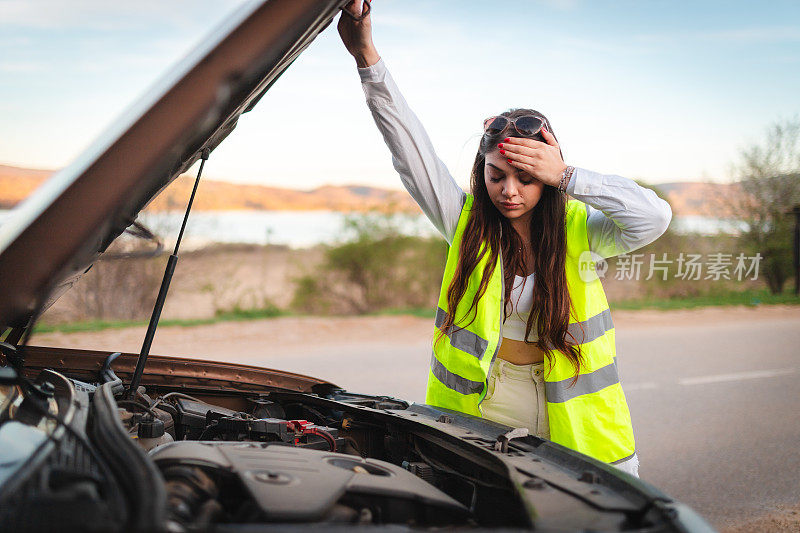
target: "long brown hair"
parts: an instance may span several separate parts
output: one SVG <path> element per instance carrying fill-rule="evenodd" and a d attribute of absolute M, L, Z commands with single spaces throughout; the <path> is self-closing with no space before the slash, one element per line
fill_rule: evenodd
<path fill-rule="evenodd" d="M 465 327 L 475 320 L 478 300 L 485 294 L 490 277 L 496 266 L 500 251 L 502 251 L 505 293 L 503 302 L 508 302 L 516 272 L 528 273 L 524 255 L 520 251 L 523 244 L 520 236 L 513 228 L 508 218 L 502 215 L 492 202 L 485 185 L 484 170 L 486 154 L 496 147 L 499 141 L 508 136 L 522 137 L 510 123 L 505 129 L 495 135 L 483 134 L 471 173 L 471 190 L 474 197 L 472 211 L 461 241 L 459 259 L 453 279 L 447 290 L 447 297 L 449 312 L 440 328 L 441 333 L 447 333 L 454 327 L 458 329 Z M 566 254 L 566 196 L 559 192 L 556 187 L 545 186 L 540 199 L 534 208 L 530 221 L 531 249 L 534 253 L 534 274 L 535 286 L 532 309 L 526 325 L 525 342 L 540 347 L 549 359 L 548 350 L 555 349 L 563 353 L 574 366 L 576 379 L 580 370 L 582 355 L 576 340 L 568 330 L 571 301 L 567 286 L 565 270 Z M 465 317 L 457 317 L 461 320 L 473 315 L 466 324 L 454 325 L 457 306 L 466 292 L 469 277 L 488 251 L 482 243 L 488 243 L 489 260 L 482 274 L 478 290 Z M 510 118 L 532 114 L 542 118 L 551 134 L 552 128 L 544 115 L 532 109 L 513 109 L 501 114 Z M 538 333 L 538 341 L 528 341 L 528 336 L 535 326 Z M 509 316 L 509 305 L 504 305 L 504 320 Z M 544 142 L 541 134 L 530 137 Z M 573 344 L 567 343 L 567 335 L 573 339 Z"/>

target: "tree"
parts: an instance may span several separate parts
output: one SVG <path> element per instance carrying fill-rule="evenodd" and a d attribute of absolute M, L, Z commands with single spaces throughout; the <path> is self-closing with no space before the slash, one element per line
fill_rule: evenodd
<path fill-rule="evenodd" d="M 771 292 L 780 293 L 786 280 L 792 275 L 792 217 L 786 213 L 800 201 L 800 115 L 794 118 L 778 121 L 769 126 L 762 143 L 752 145 L 743 149 L 734 168 L 738 194 L 733 194 L 723 199 L 721 207 L 731 216 L 742 220 L 747 225 L 741 237 L 742 244 L 747 247 L 750 254 L 760 253 L 762 257 L 760 269 Z"/>

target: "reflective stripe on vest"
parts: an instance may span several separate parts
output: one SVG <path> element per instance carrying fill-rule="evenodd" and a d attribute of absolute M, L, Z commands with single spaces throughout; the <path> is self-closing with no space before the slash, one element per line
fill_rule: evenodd
<path fill-rule="evenodd" d="M 463 395 L 467 395 L 475 393 L 482 393 L 484 388 L 484 381 L 475 381 L 469 380 L 451 372 L 437 359 L 435 353 L 432 356 L 430 367 L 433 374 L 437 379 L 449 388 Z"/>
<path fill-rule="evenodd" d="M 488 345 L 488 341 L 482 338 L 476 334 L 466 329 L 455 328 L 447 335 L 451 345 L 477 358 L 482 358 Z M 435 319 L 435 324 L 436 328 L 440 328 L 444 323 L 447 313 L 441 307 L 437 307 L 437 311 Z"/>
<path fill-rule="evenodd" d="M 545 381 L 546 398 L 548 402 L 557 403 L 564 402 L 581 395 L 593 393 L 615 384 L 619 383 L 619 378 L 615 358 L 614 362 L 587 374 L 579 374 L 574 384 L 572 378 L 553 382 Z"/>
<path fill-rule="evenodd" d="M 586 223 L 588 208 L 576 199 L 567 202 L 566 221 L 567 248 L 565 270 L 572 307 L 566 340 L 569 345 L 578 345 L 583 355 L 580 372 L 575 380 L 574 368 L 566 356 L 548 344 L 545 351 L 545 387 L 551 440 L 606 462 L 619 463 L 632 457 L 635 451 L 629 411 L 619 380 L 616 359 L 614 325 L 602 285 L 592 269 L 590 278 L 580 271 L 581 254 L 589 251 Z M 495 266 L 484 295 L 479 299 L 474 314 L 466 315 L 477 291 L 483 271 L 488 267 L 488 251 L 470 275 L 466 291 L 455 311 L 455 326 L 445 333 L 440 330 L 448 313 L 447 290 L 454 277 L 459 258 L 461 241 L 469 219 L 473 196 L 467 195 L 448 254 L 435 322 L 435 331 L 426 398 L 428 404 L 457 410 L 480 417 L 480 405 L 486 393 L 488 376 L 501 342 L 504 289 L 501 257 Z"/>

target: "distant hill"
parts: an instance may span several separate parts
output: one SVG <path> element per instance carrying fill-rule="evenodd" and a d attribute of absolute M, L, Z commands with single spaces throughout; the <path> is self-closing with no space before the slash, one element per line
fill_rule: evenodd
<path fill-rule="evenodd" d="M 418 208 L 406 192 L 362 186 L 325 186 L 309 190 L 301 190 L 255 185 L 236 184 L 218 181 L 201 181 L 195 201 L 195 207 L 199 210 L 304 210 L 363 211 L 379 210 L 386 211 L 418 211 Z M 173 209 L 183 209 L 187 203 L 195 178 L 183 175 L 152 202 L 149 208 L 154 210 Z"/>
<path fill-rule="evenodd" d="M 48 177 L 53 173 L 49 170 L 27 169 L 4 165 L 0 165 L 0 208 L 9 209 L 28 196 Z"/>
<path fill-rule="evenodd" d="M 666 197 L 672 208 L 674 214 L 683 216 L 690 215 L 697 215 L 715 217 L 724 217 L 728 216 L 735 217 L 735 214 L 720 213 L 719 200 L 724 197 L 729 197 L 741 194 L 738 183 L 675 182 L 668 182 L 655 185 Z"/>
<path fill-rule="evenodd" d="M 360 185 L 338 186 L 324 186 L 309 190 L 299 190 L 258 185 L 237 184 L 221 181 L 203 180 L 198 191 L 194 208 L 200 210 L 306 210 L 361 211 L 379 210 L 390 211 L 418 212 L 419 208 L 405 191 L 392 190 Z M 736 194 L 737 184 L 718 184 L 698 182 L 670 182 L 653 185 L 667 197 L 675 215 L 683 216 L 690 215 L 719 216 L 714 207 L 714 201 L 722 195 Z M 10 208 L 32 193 L 53 171 L 0 165 L 0 208 Z M 179 178 L 148 206 L 148 210 L 183 209 L 189 197 L 194 178 L 184 175 Z"/>
<path fill-rule="evenodd" d="M 310 190 L 299 190 L 258 185 L 236 184 L 222 181 L 202 180 L 194 204 L 194 210 L 305 210 L 360 211 L 378 210 L 412 212 L 420 210 L 406 192 L 360 185 L 342 186 L 324 186 Z M 0 165 L 0 208 L 11 208 L 27 196 L 54 172 Z M 183 209 L 188 201 L 194 181 L 192 176 L 182 175 L 147 207 L 152 210 Z"/>

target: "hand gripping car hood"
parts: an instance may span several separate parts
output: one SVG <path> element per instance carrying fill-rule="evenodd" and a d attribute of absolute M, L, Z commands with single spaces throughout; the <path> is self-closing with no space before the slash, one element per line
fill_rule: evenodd
<path fill-rule="evenodd" d="M 107 247 L 165 187 L 200 158 L 204 150 L 212 151 L 234 128 L 241 114 L 250 110 L 292 62 L 332 20 L 346 0 L 268 0 L 248 4 L 231 16 L 102 134 L 80 157 L 45 183 L 19 207 L 0 229 L 0 328 L 25 326 L 37 308 L 45 308 L 77 280 Z"/>

